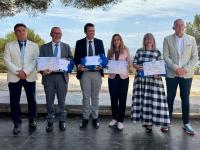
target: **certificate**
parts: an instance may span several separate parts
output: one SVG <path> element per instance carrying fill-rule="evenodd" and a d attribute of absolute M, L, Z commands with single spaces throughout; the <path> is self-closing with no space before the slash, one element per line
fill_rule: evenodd
<path fill-rule="evenodd" d="M 107 67 L 108 65 L 108 73 L 119 74 L 126 74 L 124 75 L 128 74 L 128 62 L 127 61 L 123 61 L 109 60 L 108 63 Z"/>
<path fill-rule="evenodd" d="M 155 75 L 161 75 L 166 74 L 166 71 L 165 64 L 164 60 L 158 60 L 160 61 L 145 62 L 143 64 L 143 68 L 144 76 Z"/>
<path fill-rule="evenodd" d="M 66 71 L 66 72 L 68 71 L 68 67 L 70 63 L 70 61 L 68 61 L 68 60 L 55 57 L 38 57 L 37 60 L 37 70 L 39 71 L 43 71 L 48 69 L 54 71 Z"/>
<path fill-rule="evenodd" d="M 85 65 L 85 66 L 89 66 L 93 65 L 97 66 L 95 65 L 100 65 L 100 57 L 98 56 L 88 56 L 86 57 L 85 58 L 85 62 L 86 60 Z"/>
<path fill-rule="evenodd" d="M 37 60 L 37 70 L 39 71 L 43 71 L 48 69 L 51 70 L 59 70 L 57 57 L 38 57 Z"/>

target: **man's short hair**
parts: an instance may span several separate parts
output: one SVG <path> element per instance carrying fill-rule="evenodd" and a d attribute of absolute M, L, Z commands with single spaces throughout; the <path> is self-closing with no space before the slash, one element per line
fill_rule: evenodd
<path fill-rule="evenodd" d="M 27 29 L 27 26 L 25 24 L 21 23 L 17 23 L 14 27 L 14 30 L 15 32 L 18 27 L 23 27 Z"/>
<path fill-rule="evenodd" d="M 177 22 L 181 21 L 185 24 L 184 20 L 180 18 L 175 20 L 174 19 L 173 28 L 174 29 Z"/>
<path fill-rule="evenodd" d="M 88 27 L 95 27 L 94 24 L 90 23 L 87 23 L 84 27 L 84 32 L 86 33 Z"/>
<path fill-rule="evenodd" d="M 54 29 L 60 29 L 61 31 L 61 28 L 56 26 L 55 26 L 51 28 L 51 33 L 52 33 Z"/>

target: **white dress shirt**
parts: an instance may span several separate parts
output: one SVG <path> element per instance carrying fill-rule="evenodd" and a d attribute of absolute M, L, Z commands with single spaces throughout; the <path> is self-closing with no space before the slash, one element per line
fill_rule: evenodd
<path fill-rule="evenodd" d="M 93 56 L 95 56 L 95 52 L 94 39 L 90 40 L 89 40 L 86 38 L 87 52 L 87 57 L 89 54 L 88 55 L 89 47 L 89 41 L 93 41 L 91 43 L 93 52 Z"/>
<path fill-rule="evenodd" d="M 61 58 L 61 51 L 60 42 L 56 44 L 58 44 L 58 50 L 57 57 Z M 54 51 L 56 46 L 55 45 L 56 43 L 52 41 L 52 45 L 53 53 L 54 55 Z"/>
<path fill-rule="evenodd" d="M 182 54 L 184 47 L 184 41 L 183 37 L 180 37 L 176 36 L 176 41 L 178 50 L 179 58 L 179 65 L 180 69 L 182 66 Z"/>

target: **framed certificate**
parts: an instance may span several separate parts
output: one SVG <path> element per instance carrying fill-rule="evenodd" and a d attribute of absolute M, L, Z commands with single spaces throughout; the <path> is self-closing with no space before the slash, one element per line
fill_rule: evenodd
<path fill-rule="evenodd" d="M 86 57 L 85 58 L 85 66 L 87 66 L 96 65 L 94 66 L 100 65 L 100 57 L 98 56 L 88 56 Z"/>
<path fill-rule="evenodd" d="M 96 67 L 99 66 L 102 68 L 108 67 L 107 66 L 108 60 L 105 56 L 104 54 L 100 54 L 96 56 L 87 56 L 83 58 L 81 58 L 80 64 L 82 65 L 89 70 L 95 70 Z"/>
<path fill-rule="evenodd" d="M 62 71 L 67 72 L 68 70 L 68 66 L 69 68 L 70 61 L 66 60 L 68 59 L 63 59 L 55 57 L 38 57 L 37 60 L 37 70 L 39 71 L 43 71 L 48 69 L 54 71 Z"/>
<path fill-rule="evenodd" d="M 108 63 L 107 67 L 108 65 L 108 73 L 119 74 L 128 74 L 128 62 L 127 61 L 123 61 L 109 60 Z"/>
<path fill-rule="evenodd" d="M 159 61 L 144 62 L 143 65 L 143 70 L 144 76 L 157 75 L 165 75 L 166 73 L 166 69 L 164 60 L 157 60 Z"/>

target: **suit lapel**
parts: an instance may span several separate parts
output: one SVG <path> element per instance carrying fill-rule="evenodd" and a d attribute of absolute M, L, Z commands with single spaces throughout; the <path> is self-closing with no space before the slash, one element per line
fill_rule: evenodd
<path fill-rule="evenodd" d="M 183 45 L 184 43 L 182 54 L 183 55 L 186 49 L 187 44 L 188 44 L 187 38 L 184 33 L 183 40 Z"/>
<path fill-rule="evenodd" d="M 24 58 L 27 57 L 28 53 L 30 53 L 30 45 L 29 41 L 27 40 L 24 52 Z M 28 50 L 29 52 L 27 52 Z"/>
<path fill-rule="evenodd" d="M 87 56 L 87 43 L 86 45 L 87 41 L 85 37 L 83 40 L 83 57 Z"/>
<path fill-rule="evenodd" d="M 51 57 L 53 57 L 53 48 L 52 43 L 51 41 L 48 45 L 47 49 L 48 51 L 48 55 Z"/>
<path fill-rule="evenodd" d="M 65 52 L 64 45 L 61 41 L 60 43 L 60 47 L 61 53 L 61 58 L 67 57 Z"/>
<path fill-rule="evenodd" d="M 175 33 L 173 36 L 173 40 L 171 41 L 173 41 L 173 45 L 175 50 L 177 53 L 178 54 L 179 54 L 178 49 L 176 37 Z"/>
<path fill-rule="evenodd" d="M 17 54 L 19 57 L 19 59 L 21 55 L 20 48 L 17 40 L 14 45 L 15 46 L 14 50 Z"/>
<path fill-rule="evenodd" d="M 98 50 L 97 52 L 98 48 L 97 44 L 98 44 L 95 38 L 94 39 L 94 43 L 95 51 L 95 55 L 98 55 Z"/>

